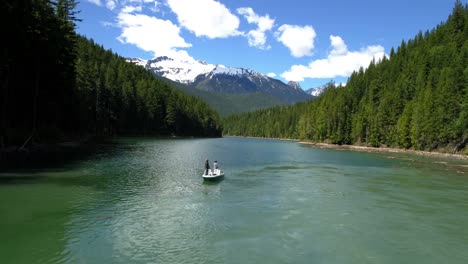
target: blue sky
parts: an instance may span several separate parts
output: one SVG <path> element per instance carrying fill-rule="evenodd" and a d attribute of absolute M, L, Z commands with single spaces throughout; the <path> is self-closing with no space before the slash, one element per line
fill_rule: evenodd
<path fill-rule="evenodd" d="M 186 60 L 201 60 L 209 63 L 235 67 L 249 68 L 285 81 L 298 81 L 304 89 L 319 86 L 331 80 L 345 83 L 350 73 L 361 66 L 367 66 L 372 58 L 380 58 L 389 52 L 392 47 L 397 48 L 402 40 L 410 39 L 420 31 L 429 30 L 447 19 L 452 10 L 455 0 L 391 0 L 329 0 L 325 1 L 305 0 L 272 1 L 263 0 L 83 0 L 77 7 L 82 12 L 78 15 L 83 21 L 78 23 L 77 28 L 79 33 L 93 39 L 98 43 L 125 57 L 136 57 L 147 59 L 165 55 Z M 463 0 L 464 5 L 468 0 Z"/>

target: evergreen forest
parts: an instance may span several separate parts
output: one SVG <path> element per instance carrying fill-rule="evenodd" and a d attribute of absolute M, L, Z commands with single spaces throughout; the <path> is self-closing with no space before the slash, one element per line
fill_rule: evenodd
<path fill-rule="evenodd" d="M 124 58 L 77 34 L 75 29 L 79 16 L 75 0 L 19 0 L 15 1 L 2 1 L 0 5 L 0 17 L 3 36 L 0 46 L 0 83 L 1 87 L 0 106 L 0 148 L 17 147 L 25 148 L 34 143 L 60 142 L 88 138 L 101 138 L 115 135 L 138 134 L 194 136 L 221 136 L 221 128 L 219 116 L 202 101 L 172 88 L 167 82 L 155 79 L 151 74 L 141 67 L 126 62 Z"/>
<path fill-rule="evenodd" d="M 468 141 L 468 6 L 456 1 L 453 11 L 446 22 L 442 23 L 432 30 L 418 33 L 413 39 L 402 41 L 397 50 L 392 49 L 388 56 L 379 61 L 372 61 L 366 69 L 361 68 L 350 76 L 345 87 L 337 86 L 330 82 L 325 92 L 316 100 L 291 106 L 284 106 L 231 116 L 224 119 L 224 135 L 234 135 L 279 138 L 290 138 L 337 144 L 354 144 L 378 147 L 383 146 L 420 150 L 434 150 L 450 152 L 466 152 L 466 145 Z"/>

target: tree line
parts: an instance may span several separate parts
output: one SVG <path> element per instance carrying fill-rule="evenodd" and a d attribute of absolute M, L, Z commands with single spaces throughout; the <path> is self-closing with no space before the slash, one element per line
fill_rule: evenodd
<path fill-rule="evenodd" d="M 250 136 L 284 138 L 294 138 L 338 144 L 360 144 L 374 146 L 386 146 L 422 150 L 444 150 L 458 153 L 467 147 L 468 138 L 468 7 L 457 0 L 452 13 L 446 22 L 439 25 L 431 31 L 419 32 L 413 39 L 402 41 L 396 52 L 392 47 L 389 58 L 385 57 L 380 61 L 372 61 L 366 70 L 361 68 L 350 76 L 345 87 L 337 86 L 333 83 L 329 83 L 325 92 L 317 100 L 288 107 L 280 107 L 227 117 L 224 121 L 224 134 Z"/>
<path fill-rule="evenodd" d="M 201 136 L 221 136 L 220 117 L 203 102 L 174 89 L 164 81 L 157 80 L 143 68 L 126 62 L 124 58 L 77 34 L 75 30 L 78 13 L 75 0 L 18 0 L 16 1 L 1 1 L 0 6 L 0 19 L 3 36 L 0 45 L 0 147 L 17 146 L 27 146 L 35 142 L 52 142 L 89 137 L 104 137 L 112 135 L 129 134 L 184 135 Z"/>

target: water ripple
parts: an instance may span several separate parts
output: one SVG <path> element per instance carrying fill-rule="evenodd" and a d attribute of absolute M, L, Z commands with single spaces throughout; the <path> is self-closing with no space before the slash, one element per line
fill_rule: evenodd
<path fill-rule="evenodd" d="M 6 254 L 5 263 L 31 262 L 56 263 L 437 263 L 468 263 L 468 205 L 465 200 L 468 189 L 468 179 L 452 170 L 448 164 L 405 159 L 372 154 L 303 148 L 292 142 L 232 139 L 196 139 L 164 140 L 124 138 L 121 146 L 108 153 L 102 153 L 71 170 L 45 173 L 47 178 L 32 184 L 0 186 L 0 201 L 16 201 L 18 211 L 2 202 L 0 208 L 8 217 L 0 220 L 2 225 L 12 229 L 2 229 L 2 235 L 12 238 L 10 249 L 13 253 L 29 241 L 36 242 L 38 250 L 28 259 Z M 217 160 L 226 174 L 225 181 L 205 184 L 200 177 L 205 159 Z M 36 241 L 52 241 L 48 245 Z M 19 222 L 26 232 L 20 231 Z"/>

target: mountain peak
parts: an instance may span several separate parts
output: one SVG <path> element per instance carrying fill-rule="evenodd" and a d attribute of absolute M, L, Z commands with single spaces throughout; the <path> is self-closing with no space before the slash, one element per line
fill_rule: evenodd
<path fill-rule="evenodd" d="M 312 88 L 311 88 L 305 91 L 307 93 L 313 96 L 317 97 L 319 96 L 324 92 L 328 85 L 326 84 L 318 87 Z"/>
<path fill-rule="evenodd" d="M 254 73 L 252 71 L 242 68 L 227 67 L 223 65 L 216 65 L 215 69 L 211 72 L 209 73 L 212 75 L 220 74 L 233 75 L 241 75 Z"/>
<path fill-rule="evenodd" d="M 288 84 L 288 85 L 294 88 L 295 89 L 302 89 L 301 85 L 297 82 L 293 81 L 289 81 Z"/>
<path fill-rule="evenodd" d="M 277 98 L 280 102 L 288 104 L 306 100 L 311 97 L 304 92 L 298 83 L 291 83 L 288 85 L 279 80 L 267 77 L 267 76 L 253 70 L 239 67 L 231 67 L 220 64 L 210 64 L 204 61 L 198 61 L 194 60 L 188 61 L 177 60 L 166 56 L 161 56 L 148 61 L 128 59 L 128 61 L 144 66 L 147 70 L 152 71 L 154 75 L 164 77 L 173 81 L 185 84 L 196 89 L 205 91 L 236 94 L 245 93 L 260 93 Z"/>
<path fill-rule="evenodd" d="M 147 61 L 143 59 L 139 58 L 128 58 L 127 61 L 135 64 L 141 66 L 145 67 L 147 63 Z"/>
<path fill-rule="evenodd" d="M 173 59 L 166 56 L 161 56 L 157 57 L 149 61 L 154 62 L 169 61 L 173 61 Z"/>
<path fill-rule="evenodd" d="M 148 61 L 144 67 L 151 71 L 156 75 L 164 77 L 177 82 L 187 84 L 193 83 L 196 77 L 202 74 L 206 74 L 210 72 L 215 69 L 216 65 L 210 64 L 203 61 L 188 61 L 176 60 L 172 58 L 165 56 L 160 56 Z"/>

